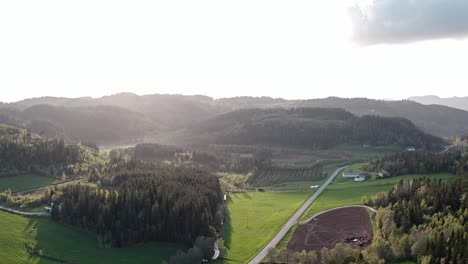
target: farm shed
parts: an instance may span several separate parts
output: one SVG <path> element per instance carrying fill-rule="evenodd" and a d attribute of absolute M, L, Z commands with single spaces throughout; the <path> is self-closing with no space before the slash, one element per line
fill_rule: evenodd
<path fill-rule="evenodd" d="M 358 173 L 351 172 L 347 173 L 343 173 L 343 178 L 356 178 L 362 176 Z"/>

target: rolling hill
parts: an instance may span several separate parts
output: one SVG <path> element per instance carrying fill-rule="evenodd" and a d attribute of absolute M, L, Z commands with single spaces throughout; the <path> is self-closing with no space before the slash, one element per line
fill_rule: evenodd
<path fill-rule="evenodd" d="M 67 98 L 45 97 L 28 99 L 13 103 L 0 105 L 0 122 L 29 129 L 49 137 L 63 137 L 71 141 L 89 140 L 102 144 L 118 144 L 145 141 L 156 141 L 163 142 L 161 136 L 184 128 L 188 129 L 213 118 L 224 115 L 237 110 L 258 108 L 262 109 L 281 108 L 285 109 L 310 107 L 317 108 L 342 108 L 357 116 L 372 115 L 387 117 L 401 117 L 409 120 L 426 133 L 446 138 L 451 138 L 468 132 L 468 111 L 441 105 L 426 105 L 407 100 L 399 101 L 387 101 L 362 98 L 345 98 L 331 97 L 322 99 L 300 100 L 287 100 L 279 98 L 261 97 L 240 97 L 216 99 L 205 96 L 159 95 L 147 95 L 141 96 L 130 93 L 123 93 L 99 98 L 84 97 L 80 98 Z"/>
<path fill-rule="evenodd" d="M 356 144 L 414 146 L 421 148 L 433 148 L 443 144 L 443 140 L 425 133 L 415 126 L 411 121 L 401 118 L 396 118 L 373 116 L 368 115 L 360 117 L 342 109 L 324 108 L 293 108 L 287 109 L 276 108 L 272 109 L 252 109 L 240 110 L 221 115 L 196 125 L 182 132 L 177 140 L 187 143 L 207 143 L 249 145 L 300 146 L 315 149 L 326 149 L 342 144 Z"/>

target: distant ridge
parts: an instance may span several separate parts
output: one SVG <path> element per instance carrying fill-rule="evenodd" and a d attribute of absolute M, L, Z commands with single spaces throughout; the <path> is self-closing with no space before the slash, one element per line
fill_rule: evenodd
<path fill-rule="evenodd" d="M 320 99 L 300 100 L 288 100 L 280 98 L 262 97 L 241 97 L 214 99 L 210 97 L 201 95 L 188 96 L 182 95 L 155 94 L 142 96 L 131 93 L 121 93 L 99 98 L 84 97 L 78 98 L 49 97 L 33 98 L 6 104 L 0 104 L 0 123 L 8 124 L 29 129 L 34 132 L 50 137 L 64 137 L 72 141 L 91 140 L 104 144 L 114 144 L 156 140 L 160 134 L 168 135 L 173 132 L 199 124 L 205 121 L 230 112 L 243 109 L 300 108 L 341 108 L 357 116 L 372 115 L 387 117 L 399 117 L 408 119 L 425 132 L 440 137 L 449 138 L 468 133 L 468 111 L 452 107 L 434 104 L 426 105 L 411 100 L 391 101 L 362 98 L 346 98 L 332 97 Z"/>
<path fill-rule="evenodd" d="M 422 104 L 429 105 L 434 104 L 443 105 L 468 111 L 468 96 L 466 97 L 457 97 L 443 98 L 433 95 L 428 95 L 426 96 L 417 96 L 408 98 L 408 100 L 414 101 Z"/>

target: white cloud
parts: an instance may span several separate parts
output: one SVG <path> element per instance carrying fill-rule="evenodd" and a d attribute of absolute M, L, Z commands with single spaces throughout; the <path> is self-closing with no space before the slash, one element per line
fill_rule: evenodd
<path fill-rule="evenodd" d="M 370 4 L 364 5 L 355 5 L 349 9 L 354 28 L 354 38 L 358 43 L 366 45 L 370 44 L 389 43 L 403 43 L 424 40 L 448 38 L 463 38 L 468 36 L 468 1 L 464 0 L 374 0 Z"/>

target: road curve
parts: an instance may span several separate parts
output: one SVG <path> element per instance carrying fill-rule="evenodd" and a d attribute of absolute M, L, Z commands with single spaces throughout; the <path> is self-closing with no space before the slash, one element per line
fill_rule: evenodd
<path fill-rule="evenodd" d="M 261 262 L 267 255 L 269 251 L 277 245 L 287 233 L 297 222 L 300 217 L 307 209 L 317 198 L 322 192 L 334 179 L 342 170 L 349 166 L 345 166 L 337 169 L 318 190 L 301 206 L 287 222 L 281 229 L 275 237 L 248 263 L 251 264 L 257 264 Z"/>
<path fill-rule="evenodd" d="M 24 212 L 9 208 L 1 206 L 0 207 L 0 211 L 4 211 L 6 212 L 15 214 L 25 216 L 42 216 L 40 217 L 50 216 L 50 213 L 46 212 Z"/>
<path fill-rule="evenodd" d="M 305 224 L 309 222 L 313 219 L 325 213 L 335 210 L 346 208 L 350 208 L 359 207 L 367 209 L 375 213 L 377 210 L 371 207 L 364 205 L 350 205 L 346 206 L 342 206 L 333 208 L 326 210 L 320 212 L 315 214 L 307 219 L 299 223 L 300 225 Z"/>

